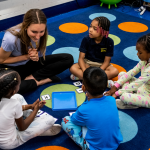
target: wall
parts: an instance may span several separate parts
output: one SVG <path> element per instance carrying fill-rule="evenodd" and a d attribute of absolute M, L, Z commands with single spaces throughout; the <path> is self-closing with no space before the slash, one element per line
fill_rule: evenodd
<path fill-rule="evenodd" d="M 29 9 L 37 7 L 36 8 L 42 9 L 54 6 L 65 3 L 73 1 L 74 0 L 0 0 L 0 20 L 6 19 L 9 18 L 23 14 L 29 10 Z"/>
<path fill-rule="evenodd" d="M 42 9 L 48 19 L 49 18 L 64 13 L 89 6 L 101 2 L 98 0 L 0 0 L 0 31 L 3 31 L 22 22 L 24 14 L 30 9 L 33 8 L 37 8 Z"/>

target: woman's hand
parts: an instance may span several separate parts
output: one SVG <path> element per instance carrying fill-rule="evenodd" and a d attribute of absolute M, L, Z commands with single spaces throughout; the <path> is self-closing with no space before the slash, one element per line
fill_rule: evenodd
<path fill-rule="evenodd" d="M 32 61 L 39 61 L 39 56 L 37 50 L 38 49 L 34 49 L 30 48 L 28 52 L 29 56 Z"/>
<path fill-rule="evenodd" d="M 108 96 L 108 95 L 112 96 L 114 93 L 115 95 L 115 93 L 117 90 L 116 86 L 113 86 L 110 90 L 104 93 L 104 95 Z"/>

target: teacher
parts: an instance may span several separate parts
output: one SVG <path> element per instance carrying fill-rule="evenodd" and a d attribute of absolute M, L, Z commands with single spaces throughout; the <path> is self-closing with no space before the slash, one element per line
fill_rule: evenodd
<path fill-rule="evenodd" d="M 47 20 L 45 14 L 39 9 L 30 9 L 24 16 L 23 21 L 22 23 L 7 30 L 6 31 L 3 38 L 0 50 L 0 68 L 11 68 L 19 73 L 21 77 L 21 82 L 20 89 L 18 93 L 22 94 L 26 93 L 35 89 L 39 86 L 45 84 L 49 82 L 55 82 L 60 81 L 60 77 L 54 76 L 56 75 L 71 67 L 73 63 L 73 59 L 72 55 L 63 53 L 61 54 L 45 55 L 46 50 L 47 36 L 48 38 L 47 24 L 46 26 Z"/>

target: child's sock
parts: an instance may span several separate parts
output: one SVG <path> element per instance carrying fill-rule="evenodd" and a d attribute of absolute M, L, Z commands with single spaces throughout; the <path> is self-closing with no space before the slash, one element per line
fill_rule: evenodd
<path fill-rule="evenodd" d="M 125 104 L 124 102 L 119 99 L 116 99 L 116 102 L 117 108 L 122 109 L 135 109 L 140 108 L 138 106 Z"/>
<path fill-rule="evenodd" d="M 59 124 L 54 124 L 52 127 L 40 135 L 38 136 L 53 136 L 58 134 L 61 130 L 61 125 Z"/>
<path fill-rule="evenodd" d="M 73 80 L 79 80 L 79 78 L 75 76 L 74 76 L 72 73 L 70 77 L 72 81 Z"/>
<path fill-rule="evenodd" d="M 108 82 L 107 87 L 110 88 L 114 85 L 116 81 L 108 80 Z"/>

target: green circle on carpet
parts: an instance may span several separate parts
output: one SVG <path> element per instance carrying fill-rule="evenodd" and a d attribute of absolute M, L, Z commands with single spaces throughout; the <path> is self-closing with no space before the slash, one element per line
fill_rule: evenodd
<path fill-rule="evenodd" d="M 79 106 L 84 102 L 86 97 L 85 94 L 86 93 L 81 93 L 79 94 L 76 90 L 76 89 L 80 88 L 73 85 L 67 84 L 57 84 L 52 86 L 51 86 L 47 88 L 42 91 L 40 96 L 40 100 L 42 100 L 41 96 L 44 95 L 49 94 L 49 95 L 51 98 L 50 100 L 46 100 L 46 102 L 45 106 L 50 107 L 48 108 L 52 108 L 52 96 L 52 92 L 56 92 L 71 91 L 75 91 L 76 94 L 77 106 Z"/>
<path fill-rule="evenodd" d="M 46 46 L 50 46 L 51 45 L 55 42 L 55 38 L 52 36 L 48 35 L 47 43 Z"/>
<path fill-rule="evenodd" d="M 110 35 L 107 37 L 109 37 L 114 41 L 114 45 L 118 45 L 121 41 L 119 37 L 112 34 L 108 34 Z"/>

